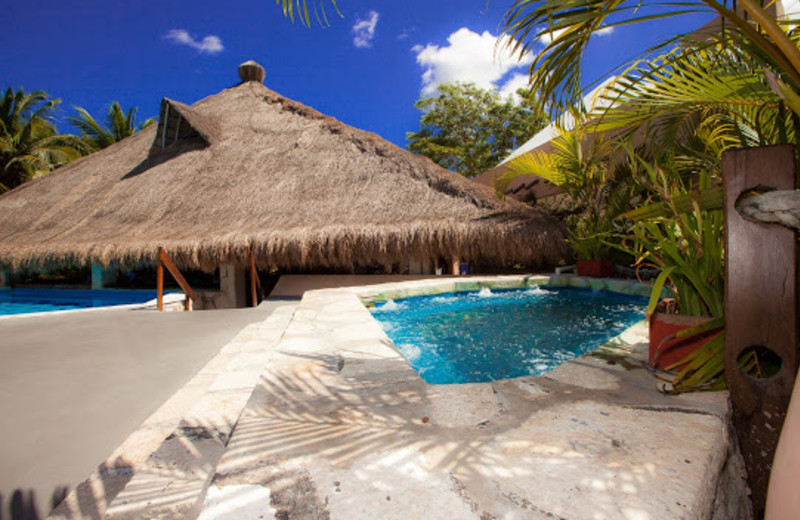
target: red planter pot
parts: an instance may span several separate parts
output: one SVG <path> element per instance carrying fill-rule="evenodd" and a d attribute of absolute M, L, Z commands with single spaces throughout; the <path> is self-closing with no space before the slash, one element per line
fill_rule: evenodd
<path fill-rule="evenodd" d="M 609 260 L 578 260 L 576 268 L 578 276 L 597 277 L 611 277 L 613 273 L 614 263 Z"/>
<path fill-rule="evenodd" d="M 712 331 L 686 338 L 674 338 L 673 335 L 678 332 L 704 323 L 711 320 L 712 318 L 659 313 L 655 313 L 651 316 L 649 324 L 649 362 L 652 366 L 662 369 L 679 361 L 702 346 L 722 332 L 718 330 Z"/>

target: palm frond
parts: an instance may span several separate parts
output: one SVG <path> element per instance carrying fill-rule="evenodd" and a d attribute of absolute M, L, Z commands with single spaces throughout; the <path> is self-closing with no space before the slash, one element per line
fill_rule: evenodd
<path fill-rule="evenodd" d="M 309 3 L 310 1 L 315 20 L 319 25 L 324 26 L 330 25 L 325 7 L 329 2 L 338 16 L 343 17 L 335 0 L 276 0 L 276 5 L 280 5 L 284 15 L 294 22 L 296 16 L 304 26 L 310 27 L 311 23 L 311 19 L 309 11 Z"/>
<path fill-rule="evenodd" d="M 113 137 L 109 131 L 98 123 L 88 111 L 81 107 L 77 106 L 73 106 L 74 110 L 80 115 L 67 117 L 67 121 L 74 126 L 80 131 L 87 143 L 91 144 L 93 148 L 98 149 L 113 143 Z"/>
<path fill-rule="evenodd" d="M 607 86 L 601 97 L 607 101 L 606 108 L 594 114 L 598 121 L 593 128 L 598 131 L 622 131 L 630 134 L 646 123 L 661 121 L 661 126 L 670 121 L 674 122 L 700 110 L 760 107 L 766 104 L 777 105 L 781 100 L 768 86 L 761 76 L 752 73 L 756 65 L 725 49 L 715 48 L 679 49 L 651 61 L 637 63 Z"/>
<path fill-rule="evenodd" d="M 726 21 L 724 39 L 731 33 L 734 38 L 747 44 L 745 51 L 775 73 L 788 89 L 787 97 L 800 92 L 800 52 L 796 43 L 797 34 L 773 20 L 759 2 L 748 0 L 739 3 L 743 10 L 728 8 L 727 3 L 718 0 L 650 1 L 627 2 L 622 0 L 516 0 L 506 14 L 504 31 L 509 37 L 507 43 L 516 53 L 532 52 L 536 44 L 544 39 L 550 42 L 536 53 L 530 68 L 531 83 L 555 113 L 579 102 L 582 94 L 581 68 L 583 55 L 592 35 L 601 28 L 651 21 L 696 12 L 709 12 L 717 14 Z M 644 53 L 650 55 L 662 46 L 659 44 Z"/>

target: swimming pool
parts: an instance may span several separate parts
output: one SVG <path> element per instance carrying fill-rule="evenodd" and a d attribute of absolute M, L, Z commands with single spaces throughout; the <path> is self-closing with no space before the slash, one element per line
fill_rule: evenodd
<path fill-rule="evenodd" d="M 455 293 L 416 297 L 379 304 L 372 309 L 373 314 L 398 349 L 425 381 L 431 384 L 482 382 L 544 373 L 569 360 L 593 350 L 644 318 L 647 299 L 639 296 L 587 289 L 535 286 L 526 289 L 506 290 L 492 290 L 485 288 L 477 292 Z"/>
<path fill-rule="evenodd" d="M 112 306 L 126 305 L 144 303 L 155 298 L 158 294 L 153 290 L 121 290 L 113 289 L 91 290 L 63 289 L 15 289 L 0 289 L 0 315 L 11 315 Z"/>

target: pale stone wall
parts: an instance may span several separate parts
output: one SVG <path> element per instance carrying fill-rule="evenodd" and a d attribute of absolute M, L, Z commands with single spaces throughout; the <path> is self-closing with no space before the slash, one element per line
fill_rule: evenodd
<path fill-rule="evenodd" d="M 225 297 L 217 300 L 217 308 L 241 308 L 247 306 L 246 297 L 246 272 L 245 268 L 227 264 L 220 266 L 220 290 Z"/>

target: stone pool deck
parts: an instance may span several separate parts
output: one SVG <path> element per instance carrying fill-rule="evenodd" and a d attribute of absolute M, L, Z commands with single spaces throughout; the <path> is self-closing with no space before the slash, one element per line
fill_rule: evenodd
<path fill-rule="evenodd" d="M 398 353 L 362 302 L 403 295 L 442 292 L 485 285 L 509 287 L 544 282 L 548 277 L 503 277 L 436 280 L 306 292 L 279 335 L 276 327 L 269 328 L 270 348 L 259 347 L 254 335 L 238 349 L 245 354 L 251 349 L 254 363 L 245 368 L 245 355 L 218 390 L 235 389 L 237 398 L 200 403 L 110 501 L 107 518 L 294 519 L 628 519 L 632 520 L 746 518 L 747 490 L 729 432 L 726 392 L 671 396 L 658 392 L 655 376 L 645 368 L 647 329 L 637 324 L 605 346 L 541 376 L 465 385 L 427 385 Z M 583 284 L 575 277 L 557 277 L 561 284 Z M 241 398 L 248 384 L 256 383 L 246 401 Z M 254 366 L 262 367 L 259 377 L 253 377 Z"/>

